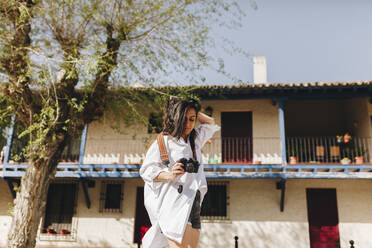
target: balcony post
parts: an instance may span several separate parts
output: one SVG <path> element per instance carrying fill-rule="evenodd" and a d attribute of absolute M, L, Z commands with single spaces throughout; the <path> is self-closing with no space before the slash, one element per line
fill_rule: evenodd
<path fill-rule="evenodd" d="M 279 119 L 280 137 L 281 152 L 282 158 L 282 166 L 286 166 L 287 165 L 287 161 L 286 154 L 287 154 L 286 149 L 286 140 L 285 131 L 284 112 L 284 100 L 282 99 L 277 100 L 277 101 L 279 105 L 278 112 L 279 110 Z"/>
<path fill-rule="evenodd" d="M 7 141 L 4 154 L 3 167 L 3 171 L 2 175 L 3 179 L 5 177 L 6 167 L 7 164 L 9 160 L 10 154 L 10 150 L 13 136 L 14 132 L 15 115 L 14 113 L 11 118 L 10 128 L 8 134 Z"/>
<path fill-rule="evenodd" d="M 80 147 L 79 158 L 78 167 L 78 171 L 81 172 L 81 166 L 83 163 L 85 150 L 87 134 L 88 124 L 85 124 L 82 134 Z"/>

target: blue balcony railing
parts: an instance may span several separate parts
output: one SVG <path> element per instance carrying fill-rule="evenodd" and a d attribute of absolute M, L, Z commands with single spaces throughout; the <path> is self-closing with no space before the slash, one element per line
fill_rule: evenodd
<path fill-rule="evenodd" d="M 212 178 L 220 177 L 239 178 L 336 178 L 372 178 L 372 165 L 370 164 L 371 138 L 354 138 L 349 142 L 340 142 L 334 137 L 290 137 L 286 139 L 287 156 L 288 166 L 284 166 L 281 156 L 280 145 L 280 139 L 276 137 L 239 139 L 230 138 L 226 139 L 216 138 L 209 140 L 202 150 L 206 176 Z M 62 163 L 58 165 L 56 177 L 139 177 L 139 169 L 143 159 L 146 145 L 143 140 L 87 140 L 84 158 L 78 163 L 80 140 L 75 141 L 63 152 L 66 156 Z M 16 177 L 23 176 L 28 164 L 9 160 L 6 165 L 0 164 L 0 174 L 4 177 Z M 363 157 L 360 161 L 355 158 L 359 156 Z M 295 161 L 290 157 L 297 156 Z M 348 162 L 343 158 L 350 158 Z"/>
<path fill-rule="evenodd" d="M 371 162 L 372 142 L 372 138 L 360 137 L 349 137 L 344 139 L 342 136 L 338 137 L 326 137 L 290 137 L 286 138 L 287 160 L 289 164 L 316 163 L 321 164 L 363 164 Z"/>

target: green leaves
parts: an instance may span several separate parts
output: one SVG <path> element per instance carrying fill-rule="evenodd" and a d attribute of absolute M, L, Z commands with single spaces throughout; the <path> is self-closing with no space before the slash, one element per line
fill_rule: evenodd
<path fill-rule="evenodd" d="M 206 79 L 197 73 L 204 67 L 211 65 L 211 59 L 206 50 L 213 44 L 209 38 L 211 26 L 220 21 L 223 13 L 239 10 L 235 2 L 228 0 L 199 1 L 195 0 L 178 1 L 156 0 L 56 0 L 45 0 L 34 2 L 30 5 L 25 2 L 12 0 L 0 0 L 0 55 L 0 71 L 8 74 L 0 104 L 0 121 L 4 127 L 9 123 L 9 116 L 15 112 L 24 125 L 24 129 L 18 138 L 28 138 L 29 144 L 27 151 L 29 158 L 36 159 L 46 156 L 47 143 L 57 141 L 61 132 L 74 133 L 81 129 L 83 122 L 97 120 L 104 114 L 112 116 L 118 125 L 124 123 L 128 125 L 138 122 L 147 123 L 147 110 L 155 108 L 161 110 L 169 96 L 192 97 L 192 87 L 183 89 L 169 89 L 166 85 L 183 83 L 171 77 L 173 72 L 186 74 L 190 84 L 196 84 Z M 216 71 L 226 74 L 223 60 L 216 60 Z M 140 83 L 149 87 L 144 90 L 127 87 L 136 83 Z M 16 68 L 12 74 L 8 68 Z M 165 86 L 160 89 L 153 86 Z"/>

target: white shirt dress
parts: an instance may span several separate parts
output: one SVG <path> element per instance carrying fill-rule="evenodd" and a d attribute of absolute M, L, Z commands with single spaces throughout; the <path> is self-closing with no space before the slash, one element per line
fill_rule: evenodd
<path fill-rule="evenodd" d="M 220 129 L 219 125 L 201 124 L 196 130 L 197 135 L 195 141 L 196 156 L 200 164 L 198 173 L 185 173 L 174 181 L 170 182 L 154 182 L 153 180 L 160 172 L 165 171 L 170 172 L 173 165 L 181 158 L 192 158 L 193 154 L 190 144 L 185 142 L 181 137 L 178 141 L 175 137 L 164 135 L 164 140 L 168 155 L 169 162 L 168 166 L 163 165 L 161 160 L 157 140 L 152 144 L 147 152 L 146 157 L 140 169 L 140 175 L 145 182 L 144 191 L 144 204 L 149 215 L 152 226 L 145 235 L 142 242 L 144 248 L 162 248 L 168 245 L 167 237 L 181 244 L 183 236 L 197 190 L 200 190 L 201 204 L 207 191 L 207 185 L 203 167 L 201 149 L 208 139 L 212 137 L 214 133 Z M 179 185 L 182 185 L 182 193 L 178 192 Z"/>

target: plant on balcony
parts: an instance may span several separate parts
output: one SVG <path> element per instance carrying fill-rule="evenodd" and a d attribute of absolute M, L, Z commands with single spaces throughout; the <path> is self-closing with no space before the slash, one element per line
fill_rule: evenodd
<path fill-rule="evenodd" d="M 356 146 L 353 151 L 354 157 L 354 162 L 357 164 L 362 164 L 364 160 L 364 156 L 367 150 L 364 146 Z"/>
<path fill-rule="evenodd" d="M 351 142 L 352 138 L 351 134 L 348 132 L 347 132 L 343 135 L 336 135 L 336 137 L 337 143 L 342 144 L 347 144 Z"/>
<path fill-rule="evenodd" d="M 46 231 L 47 234 L 57 234 L 57 232 L 52 228 L 47 228 Z"/>
<path fill-rule="evenodd" d="M 297 164 L 298 162 L 298 157 L 299 153 L 298 152 L 298 148 L 295 146 L 290 146 L 288 150 L 289 165 L 290 164 Z"/>
<path fill-rule="evenodd" d="M 341 164 L 350 164 L 351 162 L 351 161 L 348 157 L 344 157 L 344 158 L 340 160 Z"/>
<path fill-rule="evenodd" d="M 354 145 L 350 144 L 349 146 L 346 146 L 342 148 L 342 154 L 344 158 L 350 158 L 357 164 L 362 164 L 364 160 L 364 156 L 367 150 L 364 146 L 360 145 Z"/>

